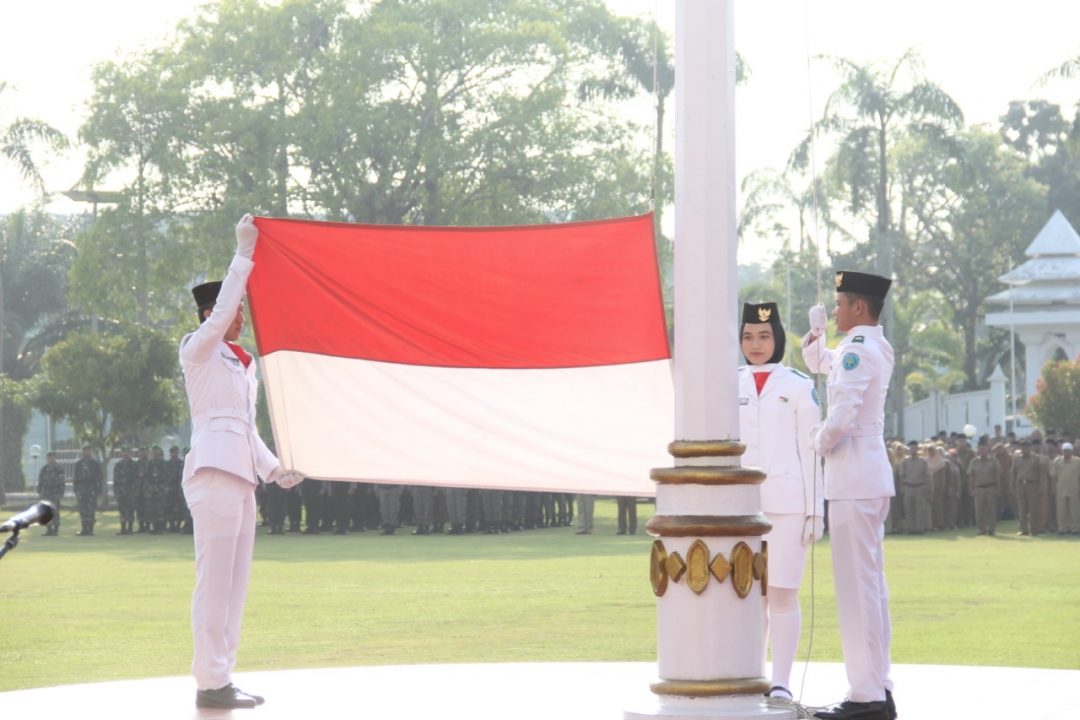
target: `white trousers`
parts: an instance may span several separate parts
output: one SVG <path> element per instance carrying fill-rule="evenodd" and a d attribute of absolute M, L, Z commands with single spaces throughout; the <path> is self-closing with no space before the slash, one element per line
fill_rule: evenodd
<path fill-rule="evenodd" d="M 255 485 L 233 474 L 204 467 L 183 483 L 184 496 L 193 518 L 196 581 L 192 601 L 191 618 L 194 648 L 192 671 L 200 690 L 221 688 L 231 682 L 231 671 L 235 666 L 253 551 L 256 520 Z"/>
<path fill-rule="evenodd" d="M 888 606 L 888 590 L 884 573 L 884 524 L 889 508 L 889 498 L 863 500 L 830 500 L 829 505 L 829 528 L 836 597 L 845 667 L 849 683 L 848 699 L 857 702 L 885 701 L 885 688 L 892 689 L 890 674 L 891 623 Z"/>

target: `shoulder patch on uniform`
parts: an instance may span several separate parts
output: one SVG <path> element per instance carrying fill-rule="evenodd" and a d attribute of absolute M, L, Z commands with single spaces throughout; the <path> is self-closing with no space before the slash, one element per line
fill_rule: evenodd
<path fill-rule="evenodd" d="M 849 352 L 844 355 L 842 359 L 842 366 L 844 370 L 850 371 L 858 367 L 860 360 L 859 356 L 855 353 Z"/>
<path fill-rule="evenodd" d="M 793 368 L 789 368 L 790 372 L 791 372 L 797 376 L 809 380 L 809 376 L 798 370 Z"/>
<path fill-rule="evenodd" d="M 852 343 L 856 343 L 865 344 L 865 337 L 862 335 L 858 335 L 853 337 L 851 341 Z"/>

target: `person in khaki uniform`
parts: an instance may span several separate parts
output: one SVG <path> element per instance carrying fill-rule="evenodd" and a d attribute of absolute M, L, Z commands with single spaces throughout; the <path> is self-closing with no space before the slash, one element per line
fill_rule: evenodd
<path fill-rule="evenodd" d="M 1009 445 L 997 442 L 992 448 L 991 455 L 997 460 L 1002 471 L 1002 482 L 999 488 L 998 505 L 998 519 L 1013 519 L 1017 517 L 1016 507 L 1016 494 L 1014 484 L 1012 480 L 1012 467 L 1013 451 Z"/>
<path fill-rule="evenodd" d="M 895 494 L 890 500 L 890 507 L 886 522 L 886 534 L 894 534 L 902 532 L 904 526 L 902 485 L 900 479 L 900 467 L 902 462 L 907 456 L 907 448 L 901 441 L 896 441 L 890 447 L 890 461 L 893 471 L 893 478 Z"/>
<path fill-rule="evenodd" d="M 947 463 L 941 448 L 936 443 L 928 443 L 925 448 L 926 460 L 929 470 L 929 499 L 931 508 L 929 529 L 939 531 L 945 529 L 945 508 L 948 483 L 948 472 Z"/>
<path fill-rule="evenodd" d="M 1063 454 L 1052 461 L 1051 472 L 1056 482 L 1056 495 L 1057 529 L 1058 534 L 1080 534 L 1080 459 L 1076 458 L 1073 453 L 1074 449 L 1072 443 L 1064 443 L 1061 447 Z"/>
<path fill-rule="evenodd" d="M 962 527 L 967 527 L 975 524 L 974 503 L 974 496 L 970 491 L 971 484 L 967 479 L 967 469 L 976 455 L 967 438 L 961 437 L 957 441 L 955 450 L 958 458 L 958 464 L 963 472 L 963 477 L 959 507 L 960 518 L 958 523 Z"/>
<path fill-rule="evenodd" d="M 979 535 L 995 535 L 998 512 L 998 496 L 1002 475 L 1002 471 L 999 462 L 989 454 L 989 443 L 980 441 L 976 457 L 971 460 L 967 472 L 970 492 L 975 500 L 975 516 Z"/>
<path fill-rule="evenodd" d="M 1019 535 L 1036 535 L 1041 532 L 1040 519 L 1040 489 L 1045 471 L 1045 466 L 1040 457 L 1032 453 L 1029 441 L 1025 440 L 1020 442 L 1020 453 L 1013 458 L 1012 467 L 1012 479 L 1016 494 L 1020 526 Z"/>
<path fill-rule="evenodd" d="M 899 471 L 905 528 L 908 534 L 921 534 L 927 530 L 930 524 L 929 482 L 930 474 L 927 460 L 921 456 L 918 442 L 912 440 L 909 444 L 909 456 L 901 461 Z"/>
<path fill-rule="evenodd" d="M 1043 532 L 1058 530 L 1056 507 L 1056 481 L 1051 470 L 1053 462 L 1060 456 L 1058 444 L 1055 439 L 1047 439 L 1042 445 L 1040 455 L 1046 468 L 1045 476 L 1040 486 L 1041 512 L 1041 520 L 1040 526 Z"/>
<path fill-rule="evenodd" d="M 945 453 L 947 477 L 944 510 L 944 529 L 955 529 L 960 526 L 960 501 L 963 494 L 962 489 L 963 484 L 964 472 L 959 463 L 959 458 L 954 448 L 949 450 Z"/>

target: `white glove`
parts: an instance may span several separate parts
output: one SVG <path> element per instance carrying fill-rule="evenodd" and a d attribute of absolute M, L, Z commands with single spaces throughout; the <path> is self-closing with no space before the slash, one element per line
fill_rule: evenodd
<path fill-rule="evenodd" d="M 805 517 L 802 539 L 802 544 L 804 547 L 821 539 L 823 535 L 824 527 L 824 519 L 819 514 Z"/>
<path fill-rule="evenodd" d="M 273 483 L 277 483 L 282 489 L 288 489 L 297 485 L 305 479 L 305 474 L 291 470 L 285 470 L 283 466 L 278 466 L 270 475 L 267 481 Z"/>
<path fill-rule="evenodd" d="M 236 231 L 237 247 L 236 254 L 248 259 L 253 257 L 254 252 L 259 233 L 258 229 L 254 223 L 254 218 L 250 213 L 244 215 L 236 225 Z"/>
<path fill-rule="evenodd" d="M 819 336 L 825 333 L 827 325 L 827 314 L 824 305 L 819 303 L 810 308 L 809 313 L 810 331 L 813 336 Z"/>

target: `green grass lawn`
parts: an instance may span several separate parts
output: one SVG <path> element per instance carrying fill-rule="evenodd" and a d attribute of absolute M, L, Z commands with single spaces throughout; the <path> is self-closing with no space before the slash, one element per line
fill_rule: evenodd
<path fill-rule="evenodd" d="M 346 536 L 266 536 L 260 529 L 238 670 L 390 664 L 514 661 L 649 661 L 655 659 L 655 602 L 648 580 L 649 536 L 615 536 L 613 502 L 599 501 L 594 535 L 577 537 L 569 527 L 491 536 L 380 536 L 371 532 Z M 188 612 L 194 573 L 190 535 L 116 537 L 116 514 L 100 515 L 95 538 L 74 537 L 78 518 L 66 509 L 60 538 L 43 538 L 36 527 L 0 563 L 0 690 L 99 680 L 187 674 L 190 655 Z M 996 538 L 977 537 L 971 532 L 888 538 L 886 548 L 894 634 L 893 658 L 896 663 L 999 665 L 1080 669 L 1080 538 L 1014 537 L 1015 525 L 1005 523 Z M 814 593 L 809 568 L 803 588 L 804 630 L 800 660 L 805 657 L 813 617 L 813 661 L 837 661 L 840 655 L 827 539 L 814 550 Z"/>

